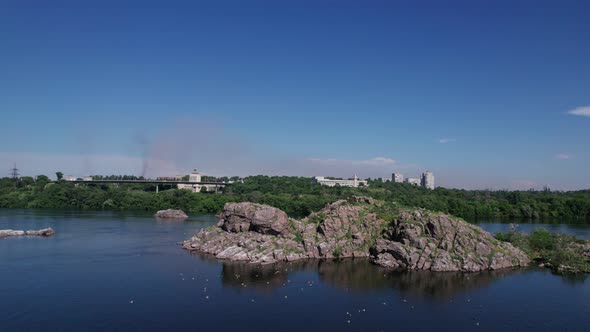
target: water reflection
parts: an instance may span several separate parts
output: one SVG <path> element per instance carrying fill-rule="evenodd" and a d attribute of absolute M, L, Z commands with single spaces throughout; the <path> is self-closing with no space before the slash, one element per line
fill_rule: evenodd
<path fill-rule="evenodd" d="M 459 293 L 487 286 L 495 281 L 512 274 L 521 273 L 525 269 L 508 269 L 475 273 L 434 272 L 426 271 L 393 271 L 384 269 L 372 264 L 366 259 L 347 259 L 339 261 L 329 260 L 310 260 L 264 265 L 257 265 L 235 262 L 222 262 L 221 282 L 225 287 L 254 289 L 263 292 L 269 292 L 282 287 L 296 274 L 306 271 L 318 273 L 319 279 L 326 285 L 355 292 L 364 292 L 373 290 L 394 289 L 405 296 L 425 298 L 444 299 L 451 299 Z"/>

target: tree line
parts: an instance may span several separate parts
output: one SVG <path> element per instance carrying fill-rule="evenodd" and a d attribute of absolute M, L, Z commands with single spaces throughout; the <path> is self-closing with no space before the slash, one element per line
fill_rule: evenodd
<path fill-rule="evenodd" d="M 311 179 L 306 177 L 268 176 L 250 176 L 225 187 L 220 194 L 208 193 L 193 193 L 187 190 L 178 190 L 173 184 L 165 186 L 160 185 L 158 194 L 155 185 L 145 184 L 95 184 L 91 183 L 75 184 L 64 180 L 52 181 L 46 176 L 41 175 L 36 177 L 23 177 L 19 179 L 5 178 L 0 179 L 0 208 L 38 208 L 104 210 L 139 210 L 152 212 L 159 209 L 178 208 L 191 213 L 219 213 L 226 202 L 248 201 L 271 205 L 284 210 L 292 217 L 302 217 L 320 209 L 328 203 L 355 195 L 364 195 L 410 207 L 419 207 L 452 214 L 469 220 L 498 218 L 507 219 L 569 219 L 581 222 L 590 222 L 590 190 L 564 192 L 538 191 L 511 191 L 467 190 L 440 188 L 433 190 L 407 184 L 369 180 L 368 186 L 356 188 L 344 187 L 328 187 L 312 183 Z M 130 178 L 127 176 L 110 176 L 105 178 Z"/>

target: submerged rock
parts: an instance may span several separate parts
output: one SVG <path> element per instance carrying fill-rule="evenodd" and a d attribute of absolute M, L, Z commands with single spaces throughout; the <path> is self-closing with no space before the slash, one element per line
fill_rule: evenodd
<path fill-rule="evenodd" d="M 47 229 L 35 230 L 11 230 L 13 229 L 0 230 L 0 238 L 4 237 L 17 236 L 27 236 L 25 235 L 34 236 L 40 236 L 47 237 L 51 236 L 55 234 L 55 231 L 51 228 L 45 228 Z"/>
<path fill-rule="evenodd" d="M 508 243 L 500 242 L 481 229 L 457 218 L 420 209 L 416 210 L 405 209 L 365 197 L 353 197 L 348 200 L 339 200 L 301 220 L 290 219 L 283 211 L 273 207 L 252 203 L 227 203 L 216 227 L 205 228 L 183 244 L 183 248 L 213 255 L 220 259 L 258 263 L 269 263 L 319 258 L 368 257 L 376 264 L 390 268 L 441 271 L 467 271 L 472 272 L 527 265 L 530 261 L 526 254 Z"/>
<path fill-rule="evenodd" d="M 159 219 L 184 219 L 189 218 L 187 214 L 181 210 L 169 209 L 165 210 L 161 210 L 156 212 L 155 217 Z"/>

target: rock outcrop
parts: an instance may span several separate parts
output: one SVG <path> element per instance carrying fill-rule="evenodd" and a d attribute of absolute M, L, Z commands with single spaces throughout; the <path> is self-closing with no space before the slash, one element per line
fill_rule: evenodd
<path fill-rule="evenodd" d="M 420 210 L 404 209 L 365 197 L 353 197 L 348 200 L 340 200 L 327 205 L 324 209 L 301 220 L 290 219 L 283 211 L 273 207 L 251 203 L 227 203 L 216 227 L 205 228 L 182 245 L 185 249 L 213 255 L 220 259 L 258 263 L 269 263 L 314 258 L 368 257 L 375 263 L 388 268 L 441 271 L 467 271 L 472 272 L 527 265 L 530 259 L 520 250 L 508 243 L 500 242 L 478 227 L 447 215 Z"/>
<path fill-rule="evenodd" d="M 176 219 L 176 220 L 189 218 L 187 214 L 181 210 L 169 209 L 165 210 L 163 210 L 157 211 L 155 215 L 154 216 L 158 219 Z"/>
<path fill-rule="evenodd" d="M 6 237 L 17 236 L 40 236 L 47 237 L 51 236 L 55 234 L 55 231 L 51 228 L 45 228 L 47 229 L 35 230 L 11 230 L 13 229 L 0 230 L 0 238 Z"/>
<path fill-rule="evenodd" d="M 526 254 L 508 243 L 499 241 L 478 227 L 442 214 L 430 214 L 425 211 L 402 211 L 371 250 L 371 255 L 377 264 L 388 267 L 399 267 L 418 270 L 447 271 L 466 271 L 475 272 L 485 270 L 493 270 L 510 267 L 527 265 L 530 261 Z"/>
<path fill-rule="evenodd" d="M 287 214 L 283 211 L 274 207 L 246 202 L 247 203 L 229 203 L 225 205 L 224 210 L 220 217 L 220 221 L 218 226 L 227 231 L 236 233 L 241 232 L 253 231 L 261 234 L 280 235 L 288 235 L 288 224 L 289 220 Z"/>

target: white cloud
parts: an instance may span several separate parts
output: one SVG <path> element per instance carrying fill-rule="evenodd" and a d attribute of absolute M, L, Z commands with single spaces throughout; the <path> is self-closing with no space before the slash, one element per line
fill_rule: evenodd
<path fill-rule="evenodd" d="M 382 157 L 371 158 L 373 159 L 364 160 L 360 160 L 361 164 L 379 166 L 383 165 L 384 166 L 388 166 L 393 165 L 397 162 L 396 161 L 390 158 Z"/>
<path fill-rule="evenodd" d="M 456 141 L 456 139 L 452 138 L 442 138 L 438 140 L 439 143 L 444 144 L 451 143 Z"/>
<path fill-rule="evenodd" d="M 284 168 L 292 170 L 295 166 L 300 174 L 311 176 L 331 176 L 350 177 L 356 174 L 363 178 L 370 177 L 374 178 L 381 177 L 390 177 L 392 172 L 398 169 L 403 168 L 407 169 L 407 165 L 399 165 L 394 159 L 387 157 L 377 157 L 368 159 L 345 159 L 323 158 L 311 158 L 297 161 Z"/>
<path fill-rule="evenodd" d="M 581 106 L 583 107 L 578 107 L 567 112 L 568 114 L 573 115 L 581 116 L 590 117 L 590 106 Z"/>
<path fill-rule="evenodd" d="M 562 160 L 566 160 L 571 158 L 571 155 L 563 153 L 562 153 L 555 155 L 555 159 Z"/>

